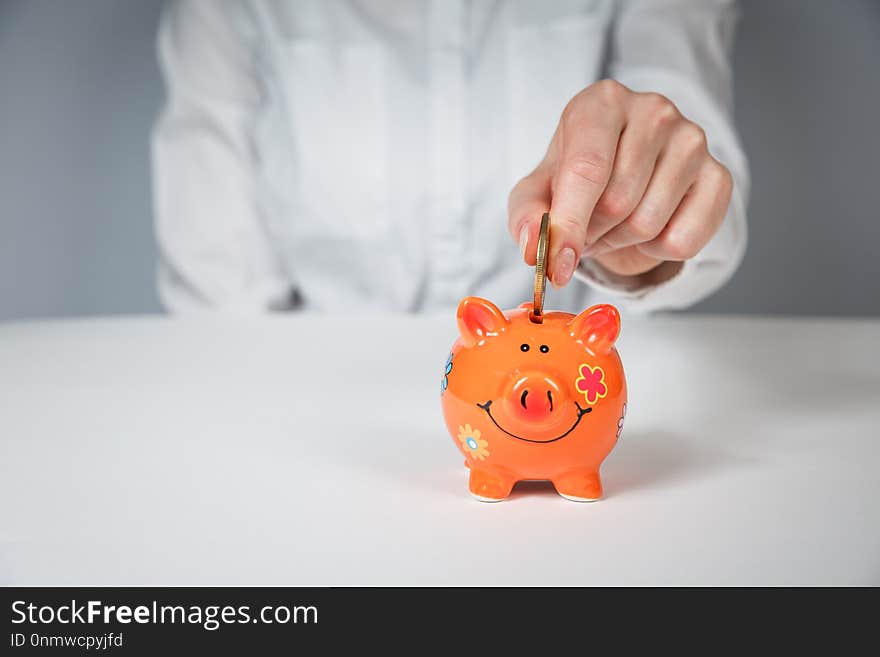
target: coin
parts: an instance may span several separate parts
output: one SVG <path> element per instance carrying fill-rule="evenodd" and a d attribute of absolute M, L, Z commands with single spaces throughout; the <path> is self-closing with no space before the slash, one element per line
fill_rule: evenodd
<path fill-rule="evenodd" d="M 533 315 L 539 321 L 543 314 L 544 297 L 546 288 L 546 281 L 547 273 L 546 269 L 549 244 L 549 228 L 550 220 L 549 213 L 544 213 L 541 220 L 537 248 L 534 289 L 534 302 Z"/>

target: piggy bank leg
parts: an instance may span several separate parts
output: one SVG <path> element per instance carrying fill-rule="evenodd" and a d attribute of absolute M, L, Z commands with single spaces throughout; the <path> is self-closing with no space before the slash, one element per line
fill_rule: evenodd
<path fill-rule="evenodd" d="M 563 497 L 572 501 L 583 502 L 597 501 L 602 495 L 602 486 L 598 471 L 573 471 L 556 478 L 552 482 L 558 493 Z"/>
<path fill-rule="evenodd" d="M 469 479 L 469 490 L 472 496 L 479 501 L 488 502 L 495 502 L 500 501 L 508 497 L 515 482 L 504 477 L 471 467 Z"/>

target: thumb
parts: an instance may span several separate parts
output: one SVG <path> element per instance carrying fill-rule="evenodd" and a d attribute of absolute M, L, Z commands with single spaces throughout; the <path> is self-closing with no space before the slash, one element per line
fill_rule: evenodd
<path fill-rule="evenodd" d="M 509 195 L 508 204 L 508 228 L 512 238 L 519 247 L 524 261 L 531 266 L 536 265 L 537 241 L 542 215 L 549 210 L 551 198 L 551 184 L 550 167 L 542 163 L 537 169 L 516 184 Z"/>

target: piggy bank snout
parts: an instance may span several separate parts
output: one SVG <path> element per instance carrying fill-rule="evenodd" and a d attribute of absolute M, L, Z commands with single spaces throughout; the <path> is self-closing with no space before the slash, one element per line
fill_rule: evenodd
<path fill-rule="evenodd" d="M 518 417 L 527 422 L 539 423 L 549 420 L 562 407 L 563 395 L 562 390 L 556 378 L 547 372 L 519 372 L 513 378 L 506 394 L 507 405 Z"/>

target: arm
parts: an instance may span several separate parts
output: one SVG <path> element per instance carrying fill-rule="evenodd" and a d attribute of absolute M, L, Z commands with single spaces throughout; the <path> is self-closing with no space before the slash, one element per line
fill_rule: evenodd
<path fill-rule="evenodd" d="M 257 164 L 251 136 L 253 119 L 262 101 L 252 55 L 234 29 L 232 11 L 224 2 L 171 2 L 163 15 L 158 36 L 159 59 L 167 90 L 166 105 L 154 129 L 152 147 L 156 233 L 160 253 L 159 290 L 164 304 L 170 311 L 181 312 L 209 309 L 250 312 L 283 308 L 290 297 L 290 283 L 281 268 L 267 236 L 256 201 L 255 174 Z"/>
<path fill-rule="evenodd" d="M 556 285 L 568 283 L 574 268 L 556 257 L 567 247 L 574 251 L 578 278 L 618 296 L 626 306 L 640 311 L 686 307 L 711 293 L 728 279 L 741 261 L 746 241 L 745 202 L 748 191 L 748 173 L 745 159 L 732 125 L 732 79 L 729 61 L 735 15 L 732 1 L 636 0 L 623 4 L 612 23 L 609 75 L 617 82 L 603 81 L 585 89 L 568 104 L 542 166 L 518 184 L 511 196 L 511 230 L 519 230 L 516 213 L 533 212 L 542 201 L 550 210 L 556 236 L 549 269 Z M 527 224 L 526 261 L 533 255 L 531 224 Z M 543 167 L 548 181 L 537 180 Z M 552 190 L 543 197 L 532 190 Z"/>

